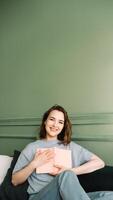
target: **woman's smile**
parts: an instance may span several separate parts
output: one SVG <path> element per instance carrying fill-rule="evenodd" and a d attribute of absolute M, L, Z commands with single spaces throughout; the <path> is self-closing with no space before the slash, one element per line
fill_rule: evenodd
<path fill-rule="evenodd" d="M 45 123 L 45 127 L 48 141 L 50 139 L 57 139 L 58 134 L 60 134 L 64 126 L 64 115 L 61 111 L 53 110 L 49 115 Z"/>
<path fill-rule="evenodd" d="M 50 127 L 50 130 L 54 132 L 58 131 L 58 128 Z"/>

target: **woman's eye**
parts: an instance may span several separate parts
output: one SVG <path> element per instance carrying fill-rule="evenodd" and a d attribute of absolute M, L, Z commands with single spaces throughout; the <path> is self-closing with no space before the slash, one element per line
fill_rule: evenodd
<path fill-rule="evenodd" d="M 49 119 L 52 121 L 55 119 L 51 118 Z"/>
<path fill-rule="evenodd" d="M 63 122 L 59 122 L 61 124 L 65 124 Z"/>

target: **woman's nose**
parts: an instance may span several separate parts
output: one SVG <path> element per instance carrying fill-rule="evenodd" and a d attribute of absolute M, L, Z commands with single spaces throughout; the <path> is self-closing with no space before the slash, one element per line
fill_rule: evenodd
<path fill-rule="evenodd" d="M 56 127 L 58 124 L 57 120 L 56 122 L 55 120 L 53 125 Z"/>

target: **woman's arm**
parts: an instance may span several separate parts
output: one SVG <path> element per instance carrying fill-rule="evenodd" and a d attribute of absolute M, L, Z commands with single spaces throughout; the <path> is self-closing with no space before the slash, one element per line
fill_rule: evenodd
<path fill-rule="evenodd" d="M 77 174 L 75 175 L 79 175 L 89 173 L 104 167 L 105 165 L 104 161 L 94 154 L 95 155 L 92 155 L 91 159 L 87 162 L 83 164 L 82 165 L 71 169 L 73 171 Z"/>
<path fill-rule="evenodd" d="M 16 186 L 16 185 L 21 184 L 27 180 L 27 179 L 32 173 L 35 169 L 35 167 L 32 161 L 31 163 L 30 163 L 24 168 L 18 171 L 13 174 L 12 175 L 12 184 Z"/>
<path fill-rule="evenodd" d="M 50 174 L 55 175 L 56 175 L 66 170 L 70 170 L 76 173 L 76 175 L 79 175 L 89 173 L 104 167 L 105 165 L 104 161 L 94 154 L 93 154 L 90 160 L 83 164 L 77 167 L 69 169 L 65 167 L 57 165 L 54 167 L 57 167 L 58 170 L 53 172 L 53 173 Z"/>
<path fill-rule="evenodd" d="M 52 159 L 53 159 L 54 156 L 54 152 L 50 150 L 47 150 L 43 152 L 36 152 L 36 153 L 33 159 L 27 166 L 22 169 L 18 171 L 13 174 L 12 175 L 12 184 L 16 186 L 17 185 L 21 184 L 26 181 L 31 174 L 32 174 L 35 169 L 48 162 Z"/>

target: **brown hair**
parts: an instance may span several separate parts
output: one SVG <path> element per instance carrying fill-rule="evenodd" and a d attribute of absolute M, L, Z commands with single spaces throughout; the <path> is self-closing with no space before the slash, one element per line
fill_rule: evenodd
<path fill-rule="evenodd" d="M 45 139 L 46 137 L 45 122 L 47 119 L 51 111 L 55 110 L 60 111 L 64 114 L 64 125 L 63 129 L 59 135 L 57 136 L 58 140 L 62 141 L 62 143 L 67 144 L 69 144 L 71 140 L 72 130 L 72 126 L 70 121 L 68 117 L 68 115 L 64 108 L 59 105 L 55 105 L 53 106 L 48 110 L 44 113 L 42 120 L 41 126 L 40 127 L 39 138 L 41 139 Z"/>

